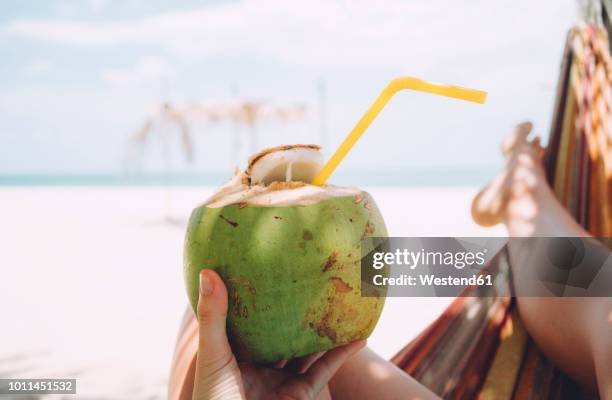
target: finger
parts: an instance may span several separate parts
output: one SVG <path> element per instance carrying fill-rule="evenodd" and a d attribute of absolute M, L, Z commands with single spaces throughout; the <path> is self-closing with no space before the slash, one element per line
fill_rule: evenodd
<path fill-rule="evenodd" d="M 277 369 L 281 369 L 285 367 L 287 365 L 288 361 L 289 360 L 284 359 L 276 362 L 273 366 L 273 368 Z"/>
<path fill-rule="evenodd" d="M 365 346 L 366 341 L 359 341 L 336 348 L 327 352 L 313 365 L 311 366 L 305 374 L 299 376 L 288 383 L 295 390 L 294 394 L 301 398 L 313 398 L 320 392 L 339 369 L 343 365 L 346 360 Z"/>
<path fill-rule="evenodd" d="M 200 286 L 197 310 L 197 316 L 199 324 L 199 344 L 196 362 L 196 371 L 194 379 L 194 391 L 193 399 L 229 398 L 244 399 L 244 390 L 240 370 L 230 348 L 226 333 L 226 321 L 228 306 L 227 291 L 223 282 L 217 273 L 213 270 L 205 269 L 200 272 Z"/>
<path fill-rule="evenodd" d="M 282 368 L 284 368 L 288 372 L 295 374 L 302 374 L 315 362 L 323 355 L 327 352 L 324 351 L 322 352 L 312 353 L 306 356 L 292 359 L 284 364 Z"/>
<path fill-rule="evenodd" d="M 304 373 L 318 360 L 325 354 L 326 354 L 326 351 L 322 351 L 324 352 L 320 352 L 314 353 L 302 358 L 299 363 L 298 371 L 299 375 Z"/>
<path fill-rule="evenodd" d="M 219 276 L 215 271 L 209 269 L 205 269 L 200 272 L 200 290 L 197 311 L 197 315 L 200 327 L 199 332 L 199 340 L 198 363 L 203 367 L 213 368 L 215 367 L 220 368 L 232 359 L 233 357 L 226 333 L 226 321 L 228 306 L 228 300 L 227 291 L 223 282 Z"/>

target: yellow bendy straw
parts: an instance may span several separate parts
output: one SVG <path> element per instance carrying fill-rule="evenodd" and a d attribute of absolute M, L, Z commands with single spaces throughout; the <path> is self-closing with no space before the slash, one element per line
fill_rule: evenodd
<path fill-rule="evenodd" d="M 328 179 L 343 159 L 392 97 L 400 90 L 410 89 L 429 93 L 483 104 L 486 100 L 487 92 L 454 86 L 430 83 L 413 77 L 404 77 L 394 79 L 385 87 L 379 96 L 362 117 L 323 168 L 317 177 L 313 180 L 312 184 L 319 186 L 325 184 Z"/>

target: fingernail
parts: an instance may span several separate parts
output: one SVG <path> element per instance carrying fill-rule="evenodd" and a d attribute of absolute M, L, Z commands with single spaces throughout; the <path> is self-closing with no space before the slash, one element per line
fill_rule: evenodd
<path fill-rule="evenodd" d="M 209 278 L 203 269 L 200 273 L 200 291 L 202 296 L 207 296 L 211 295 L 214 289 L 214 287 L 213 283 L 210 278 Z"/>

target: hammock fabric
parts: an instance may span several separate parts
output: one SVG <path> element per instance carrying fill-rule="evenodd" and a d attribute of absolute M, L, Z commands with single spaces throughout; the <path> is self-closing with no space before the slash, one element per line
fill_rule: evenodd
<path fill-rule="evenodd" d="M 443 398 L 454 399 L 589 399 L 594 398 L 551 364 L 528 336 L 522 324 L 508 285 L 503 285 L 493 297 L 473 298 L 475 288 L 468 288 L 430 327 L 392 359 L 394 363 Z M 612 63 L 606 31 L 591 26 L 576 27 L 569 33 L 562 64 L 550 136 L 545 158 L 547 177 L 559 200 L 570 212 L 579 223 L 595 236 L 612 236 Z M 505 248 L 492 261 L 489 269 L 494 272 L 498 281 L 509 282 L 508 256 Z"/>
<path fill-rule="evenodd" d="M 559 200 L 568 209 L 575 219 L 596 236 L 612 236 L 612 64 L 606 32 L 590 26 L 570 31 L 562 69 L 562 79 L 558 88 L 556 108 L 547 155 L 548 177 Z"/>
<path fill-rule="evenodd" d="M 492 259 L 488 269 L 495 277 L 495 287 L 468 287 L 438 319 L 393 358 L 392 362 L 444 399 L 595 399 L 555 367 L 540 351 L 524 329 L 511 294 L 508 252 L 504 249 Z M 606 32 L 591 26 L 574 28 L 569 34 L 563 58 L 550 136 L 545 159 L 548 179 L 558 198 L 577 220 L 594 235 L 612 236 L 612 66 Z M 191 399 L 198 339 L 198 325 L 189 309 L 185 314 L 176 346 L 169 386 L 169 399 Z"/>

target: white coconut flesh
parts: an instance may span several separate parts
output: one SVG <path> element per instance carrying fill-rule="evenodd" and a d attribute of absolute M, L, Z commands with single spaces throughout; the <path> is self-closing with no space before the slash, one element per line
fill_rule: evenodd
<path fill-rule="evenodd" d="M 221 207 L 233 204 L 265 206 L 290 206 L 314 204 L 333 197 L 348 196 L 361 194 L 361 190 L 354 188 L 339 187 L 330 185 L 318 186 L 310 185 L 321 170 L 324 164 L 324 159 L 319 146 L 313 145 L 287 145 L 264 150 L 250 157 L 247 169 L 243 172 L 237 170 L 232 180 L 218 190 L 205 204 L 212 208 Z"/>
<path fill-rule="evenodd" d="M 319 147 L 312 145 L 294 146 L 284 146 L 279 148 L 269 149 L 257 154 L 250 159 L 249 166 L 246 171 L 250 178 L 251 185 L 268 185 L 274 182 L 300 182 L 309 183 L 313 181 L 323 167 L 324 159 Z"/>

